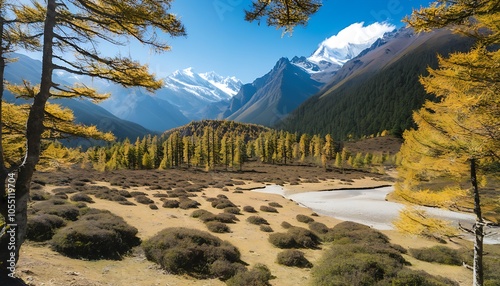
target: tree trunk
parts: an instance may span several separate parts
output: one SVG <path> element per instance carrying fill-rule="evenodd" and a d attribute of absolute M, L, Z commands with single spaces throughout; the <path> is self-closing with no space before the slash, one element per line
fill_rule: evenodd
<path fill-rule="evenodd" d="M 471 183 L 473 188 L 474 200 L 474 212 L 476 215 L 476 221 L 474 227 L 475 238 L 474 249 L 473 274 L 473 286 L 483 286 L 483 242 L 484 234 L 483 230 L 484 224 L 481 212 L 480 200 L 479 191 L 477 183 L 476 168 L 476 162 L 474 158 L 470 159 L 471 179 Z"/>
<path fill-rule="evenodd" d="M 0 259 L 1 263 L 0 268 L 0 279 L 15 272 L 15 265 L 19 258 L 20 249 L 25 239 L 27 224 L 27 210 L 31 180 L 40 156 L 41 146 L 41 139 L 44 128 L 43 122 L 45 113 L 45 106 L 47 101 L 50 96 L 50 90 L 52 86 L 52 42 L 54 35 L 53 31 L 56 21 L 56 4 L 55 0 L 47 0 L 47 7 L 46 17 L 44 25 L 44 34 L 42 68 L 40 91 L 35 97 L 28 116 L 26 131 L 26 153 L 24 161 L 19 169 L 15 183 L 13 200 L 2 201 L 1 209 L 2 215 L 8 207 L 15 207 L 15 214 L 13 221 L 9 221 L 11 227 L 4 233 L 0 239 Z M 7 182 L 12 177 L 7 176 Z"/>

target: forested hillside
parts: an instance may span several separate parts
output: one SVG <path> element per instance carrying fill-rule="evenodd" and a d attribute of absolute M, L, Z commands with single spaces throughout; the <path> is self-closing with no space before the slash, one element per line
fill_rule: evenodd
<path fill-rule="evenodd" d="M 339 142 L 335 142 L 330 133 L 324 136 L 293 133 L 275 130 L 252 124 L 244 124 L 231 121 L 224 121 L 204 120 L 171 130 L 160 136 L 149 135 L 132 142 L 128 139 L 107 147 L 97 147 L 87 150 L 87 160 L 96 170 L 137 169 L 201 168 L 206 170 L 223 169 L 242 170 L 245 163 L 251 160 L 257 160 L 263 163 L 274 164 L 309 163 L 327 168 L 351 168 L 370 169 L 389 162 L 394 163 L 396 159 L 396 154 L 377 150 L 371 150 L 367 152 L 357 149 L 353 153 Z"/>
<path fill-rule="evenodd" d="M 293 132 L 320 134 L 334 134 L 335 138 L 344 139 L 351 137 L 358 138 L 366 135 L 375 134 L 384 130 L 390 130 L 392 134 L 400 136 L 404 130 L 414 126 L 411 116 L 413 110 L 419 108 L 425 100 L 434 98 L 426 93 L 419 81 L 419 76 L 427 73 L 427 66 L 435 67 L 437 63 L 436 53 L 446 55 L 453 51 L 465 50 L 471 46 L 472 41 L 459 36 L 441 32 L 435 35 L 419 45 L 411 45 L 396 52 L 393 47 L 381 46 L 376 50 L 382 56 L 374 57 L 369 53 L 353 60 L 339 71 L 337 75 L 348 74 L 345 78 L 333 78 L 334 82 L 327 86 L 323 91 L 309 99 L 286 118 L 278 127 Z"/>

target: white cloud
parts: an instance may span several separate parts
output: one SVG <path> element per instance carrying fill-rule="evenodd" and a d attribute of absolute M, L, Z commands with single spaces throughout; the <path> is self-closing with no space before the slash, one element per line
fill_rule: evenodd
<path fill-rule="evenodd" d="M 364 21 L 359 23 L 354 23 L 340 31 L 337 35 L 332 36 L 321 43 L 320 46 L 325 46 L 332 49 L 338 48 L 342 48 L 348 45 L 349 43 L 354 44 L 362 44 L 373 43 L 377 39 L 383 36 L 384 33 L 393 31 L 396 27 L 388 23 L 382 23 L 376 22 L 368 26 L 364 26 Z"/>

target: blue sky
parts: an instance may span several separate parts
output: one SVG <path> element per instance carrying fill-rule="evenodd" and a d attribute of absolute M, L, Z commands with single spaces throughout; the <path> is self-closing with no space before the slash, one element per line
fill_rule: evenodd
<path fill-rule="evenodd" d="M 399 27 L 405 25 L 400 21 L 405 15 L 409 15 L 414 7 L 428 6 L 432 1 L 426 0 L 323 0 L 323 7 L 310 20 L 306 27 L 296 27 L 292 35 L 282 36 L 282 31 L 266 25 L 265 20 L 259 25 L 255 22 L 251 23 L 244 21 L 244 10 L 250 6 L 251 0 L 174 0 L 171 12 L 177 15 L 186 26 L 187 37 L 171 38 L 166 36 L 172 50 L 159 55 L 151 52 L 145 47 L 135 44 L 119 48 L 120 54 L 129 55 L 149 65 L 151 71 L 163 78 L 176 70 L 192 67 L 197 73 L 212 71 L 224 76 L 235 76 L 245 83 L 249 83 L 268 72 L 280 57 L 310 56 L 322 41 L 336 34 L 347 26 L 357 22 L 364 22 L 366 26 L 376 22 L 386 22 Z M 113 53 L 117 51 L 116 47 L 101 46 L 104 53 Z"/>
<path fill-rule="evenodd" d="M 244 21 L 244 9 L 249 7 L 251 0 L 175 0 L 171 11 L 179 16 L 187 30 L 187 37 L 168 38 L 173 50 L 160 55 L 150 54 L 147 49 L 138 47 L 127 51 L 134 57 L 150 65 L 150 69 L 160 76 L 165 76 L 176 70 L 191 67 L 197 72 L 214 71 L 224 76 L 235 76 L 245 83 L 250 82 L 268 72 L 280 57 L 308 56 L 317 48 L 318 44 L 353 23 L 358 22 L 363 22 L 367 25 L 376 22 L 387 22 L 399 27 L 403 26 L 401 19 L 406 15 L 410 14 L 413 8 L 429 5 L 432 1 L 416 0 L 352 0 L 348 1 L 334 0 L 323 0 L 323 6 L 319 12 L 312 16 L 306 27 L 297 27 L 291 36 L 287 35 L 282 37 L 282 31 L 266 25 L 265 20 L 259 25 L 255 22 L 251 23 Z"/>

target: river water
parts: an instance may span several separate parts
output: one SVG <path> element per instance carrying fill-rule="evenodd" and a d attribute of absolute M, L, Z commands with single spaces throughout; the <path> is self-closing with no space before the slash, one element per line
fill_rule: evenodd
<path fill-rule="evenodd" d="M 308 208 L 319 214 L 332 217 L 346 221 L 352 221 L 367 225 L 380 230 L 389 230 L 394 229 L 392 222 L 397 219 L 399 212 L 404 206 L 403 204 L 384 200 L 388 193 L 394 191 L 393 187 L 386 187 L 371 189 L 356 189 L 298 193 L 294 194 L 287 194 L 282 186 L 274 185 L 269 185 L 263 188 L 254 190 L 254 191 L 281 195 L 298 203 L 303 206 Z M 465 227 L 469 227 L 475 222 L 475 215 L 446 210 L 437 208 L 421 207 L 430 216 L 449 221 L 453 225 L 458 227 L 459 222 Z M 484 242 L 488 244 L 500 244 L 500 232 L 498 228 L 488 228 Z"/>

